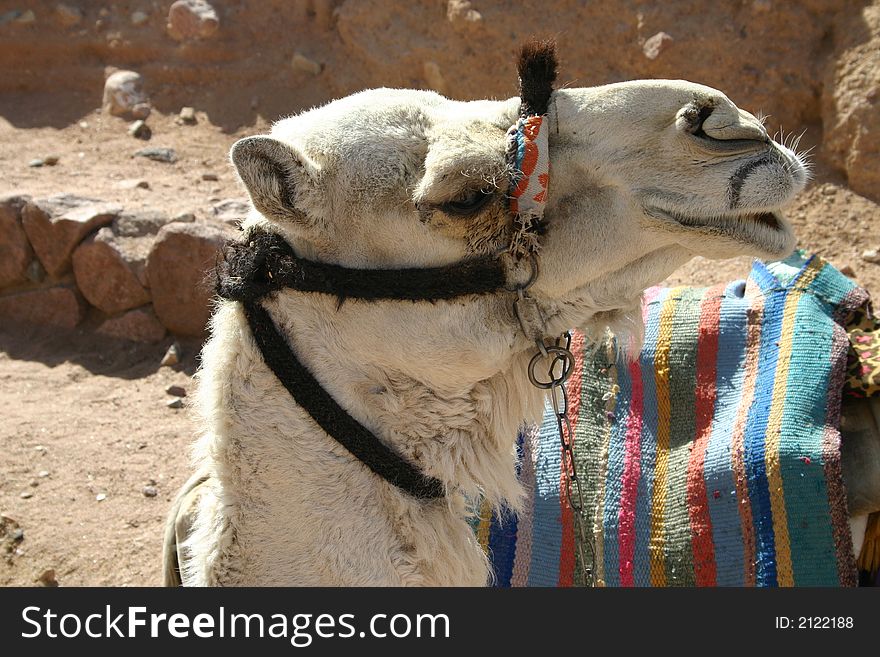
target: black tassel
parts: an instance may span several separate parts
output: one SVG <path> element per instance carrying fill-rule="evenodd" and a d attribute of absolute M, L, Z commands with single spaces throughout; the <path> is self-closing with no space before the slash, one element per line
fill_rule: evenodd
<path fill-rule="evenodd" d="M 542 40 L 532 39 L 523 45 L 519 55 L 518 68 L 521 101 L 522 100 L 521 112 L 522 116 L 535 115 L 543 115 L 547 113 L 550 98 L 557 75 L 558 62 L 556 52 L 556 43 L 552 40 Z"/>

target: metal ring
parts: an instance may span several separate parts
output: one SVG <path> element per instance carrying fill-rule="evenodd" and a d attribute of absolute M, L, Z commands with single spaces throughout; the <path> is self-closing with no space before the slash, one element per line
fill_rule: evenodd
<path fill-rule="evenodd" d="M 563 360 L 563 370 L 559 378 L 554 378 L 547 382 L 539 381 L 535 373 L 535 368 L 537 364 L 544 356 L 540 353 L 536 353 L 532 358 L 528 367 L 528 374 L 530 382 L 536 387 L 543 389 L 548 389 L 566 381 L 570 375 L 574 367 L 575 358 L 570 351 L 561 347 L 551 346 L 546 348 L 547 352 L 555 358 Z"/>

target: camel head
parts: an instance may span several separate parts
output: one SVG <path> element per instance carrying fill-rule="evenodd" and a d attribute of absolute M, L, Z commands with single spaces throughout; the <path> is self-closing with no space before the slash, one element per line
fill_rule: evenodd
<path fill-rule="evenodd" d="M 650 80 L 553 91 L 544 125 L 549 129 L 550 182 L 538 255 L 539 275 L 530 293 L 538 301 L 550 336 L 572 327 L 588 328 L 633 315 L 644 289 L 659 282 L 694 255 L 722 258 L 748 254 L 769 258 L 785 257 L 794 247 L 793 233 L 779 211 L 806 184 L 806 167 L 795 153 L 770 138 L 759 119 L 737 107 L 721 91 L 685 81 Z M 476 255 L 498 253 L 510 243 L 514 229 L 509 211 L 510 171 L 505 155 L 505 133 L 518 118 L 521 100 L 458 102 L 429 91 L 380 89 L 361 92 L 276 123 L 269 136 L 244 138 L 233 146 L 231 158 L 256 208 L 250 223 L 266 223 L 286 237 L 301 257 L 356 268 L 428 267 L 455 263 Z M 335 313 L 340 326 L 346 312 L 357 313 L 350 338 L 369 360 L 381 352 L 384 366 L 410 373 L 429 368 L 442 384 L 489 376 L 503 367 L 504 355 L 528 349 L 510 310 L 510 294 L 430 304 L 348 302 Z M 511 262 L 511 279 L 524 274 Z"/>

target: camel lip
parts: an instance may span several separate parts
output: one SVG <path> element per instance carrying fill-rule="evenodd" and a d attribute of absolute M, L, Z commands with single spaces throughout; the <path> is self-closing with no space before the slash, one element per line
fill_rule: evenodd
<path fill-rule="evenodd" d="M 794 243 L 794 235 L 791 227 L 778 210 L 751 212 L 697 215 L 690 215 L 677 211 L 654 207 L 646 208 L 647 215 L 666 224 L 673 224 L 678 231 L 700 234 L 710 238 L 729 240 L 748 246 L 751 252 L 760 253 L 762 257 L 777 257 L 789 253 Z M 684 238 L 687 242 L 679 240 L 684 246 L 693 241 L 690 237 Z"/>
<path fill-rule="evenodd" d="M 699 216 L 686 214 L 682 212 L 655 207 L 651 207 L 646 209 L 649 215 L 666 221 L 671 220 L 686 228 L 703 229 L 709 229 L 720 232 L 727 232 L 724 227 L 737 228 L 744 228 L 751 224 L 759 225 L 776 232 L 784 232 L 786 228 L 785 222 L 780 213 L 774 210 L 750 213 L 709 215 Z"/>

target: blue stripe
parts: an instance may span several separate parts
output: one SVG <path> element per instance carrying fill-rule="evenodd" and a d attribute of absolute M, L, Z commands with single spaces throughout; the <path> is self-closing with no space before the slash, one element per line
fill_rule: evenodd
<path fill-rule="evenodd" d="M 658 415 L 657 405 L 654 362 L 659 331 L 659 316 L 669 292 L 669 288 L 663 289 L 648 309 L 644 343 L 640 356 L 643 390 L 643 421 L 640 439 L 640 469 L 635 514 L 634 586 L 650 586 L 650 556 L 649 549 L 651 524 L 650 520 L 655 470 Z"/>
<path fill-rule="evenodd" d="M 561 511 L 559 494 L 561 467 L 561 452 L 556 425 L 551 407 L 547 403 L 538 436 L 537 452 L 535 458 L 535 487 L 533 517 L 533 534 L 528 586 L 539 586 L 554 587 L 558 585 L 559 566 L 562 543 Z"/>
<path fill-rule="evenodd" d="M 495 576 L 494 586 L 500 588 L 506 588 L 511 586 L 512 572 L 515 558 L 518 526 L 516 513 L 508 512 L 499 517 L 497 513 L 492 515 L 488 544 L 489 556 Z M 521 473 L 523 454 L 523 443 L 525 439 L 527 427 L 522 427 L 518 433 L 516 445 L 517 451 L 517 463 L 516 472 L 519 479 Z"/>
<path fill-rule="evenodd" d="M 744 586 L 744 548 L 732 460 L 731 448 L 736 417 L 741 402 L 745 372 L 743 365 L 745 359 L 747 315 L 751 302 L 743 297 L 744 281 L 731 283 L 725 291 L 720 310 L 715 407 L 709 442 L 705 458 L 704 475 L 712 527 L 716 566 L 716 581 L 718 586 Z"/>
<path fill-rule="evenodd" d="M 772 509 L 766 469 L 765 452 L 766 431 L 773 394 L 774 383 L 777 367 L 784 309 L 787 293 L 765 267 L 759 267 L 757 263 L 751 275 L 766 292 L 754 400 L 749 412 L 744 440 L 744 462 L 755 530 L 756 552 L 756 585 L 760 587 L 774 587 L 778 585 L 777 579 Z"/>

